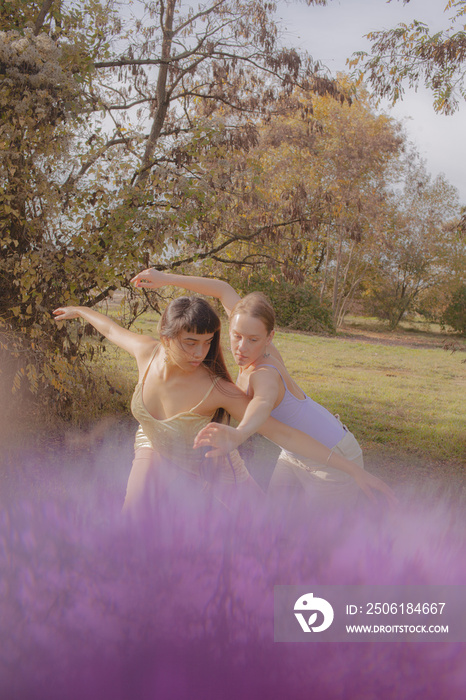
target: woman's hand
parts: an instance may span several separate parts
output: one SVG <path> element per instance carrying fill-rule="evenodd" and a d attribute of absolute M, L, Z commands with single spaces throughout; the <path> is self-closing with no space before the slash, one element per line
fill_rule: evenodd
<path fill-rule="evenodd" d="M 149 268 L 139 273 L 133 278 L 132 277 L 131 282 L 136 288 L 157 289 L 167 285 L 168 284 L 166 274 L 162 272 L 158 271 L 153 268 Z"/>
<path fill-rule="evenodd" d="M 122 327 L 106 315 L 84 306 L 67 306 L 54 309 L 53 314 L 57 322 L 63 321 L 76 318 L 81 318 L 86 322 L 92 325 L 98 332 L 109 340 L 128 352 L 136 358 L 139 368 L 145 365 L 156 343 L 152 337 L 130 331 Z"/>
<path fill-rule="evenodd" d="M 217 448 L 206 453 L 205 456 L 210 458 L 225 455 L 237 448 L 244 440 L 242 434 L 235 428 L 222 424 L 214 423 L 210 423 L 200 431 L 195 438 L 193 448 L 206 447 L 212 447 Z"/>
<path fill-rule="evenodd" d="M 68 306 L 66 307 L 60 307 L 54 310 L 53 313 L 57 322 L 81 317 L 80 307 L 72 306 Z"/>
<path fill-rule="evenodd" d="M 368 498 L 373 502 L 377 502 L 376 494 L 373 492 L 378 492 L 384 494 L 390 507 L 394 507 L 399 503 L 393 491 L 384 481 L 370 473 L 362 469 L 355 474 L 353 476 L 357 484 Z"/>

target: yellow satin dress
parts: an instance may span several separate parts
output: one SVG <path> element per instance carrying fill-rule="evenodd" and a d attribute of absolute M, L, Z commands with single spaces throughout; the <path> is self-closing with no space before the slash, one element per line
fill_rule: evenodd
<path fill-rule="evenodd" d="M 181 476 L 196 480 L 204 488 L 214 483 L 218 486 L 239 484 L 251 478 L 237 450 L 230 453 L 227 457 L 208 459 L 204 457 L 202 449 L 193 449 L 194 438 L 200 430 L 212 421 L 212 416 L 206 416 L 197 412 L 213 390 L 219 378 L 213 376 L 212 383 L 202 400 L 188 411 L 181 412 L 167 419 L 157 419 L 149 413 L 143 402 L 143 389 L 149 369 L 157 351 L 158 345 L 153 353 L 143 378 L 135 387 L 131 404 L 131 411 L 140 425 L 135 437 L 135 450 L 141 447 L 150 447 L 167 469 L 172 471 L 172 477 Z"/>

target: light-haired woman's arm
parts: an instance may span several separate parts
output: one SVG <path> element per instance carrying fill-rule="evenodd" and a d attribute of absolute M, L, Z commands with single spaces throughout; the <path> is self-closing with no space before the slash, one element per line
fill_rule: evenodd
<path fill-rule="evenodd" d="M 156 289 L 166 286 L 173 286 L 185 289 L 207 296 L 218 298 L 224 307 L 227 314 L 230 315 L 231 311 L 235 305 L 241 298 L 233 288 L 227 282 L 213 278 L 182 275 L 174 273 L 157 271 L 153 268 L 149 268 L 137 274 L 131 281 L 137 288 Z"/>
<path fill-rule="evenodd" d="M 331 467 L 349 474 L 368 497 L 374 500 L 374 491 L 382 492 L 392 506 L 396 501 L 394 494 L 385 482 L 364 470 L 356 463 L 336 453 L 314 438 L 303 432 L 269 417 L 256 431 L 276 444 L 293 453 L 311 459 L 315 462 Z M 248 430 L 240 430 L 224 424 L 210 423 L 197 434 L 194 443 L 194 448 L 205 447 L 213 448 L 205 455 L 209 457 L 214 457 L 226 454 L 239 446 L 249 434 Z M 241 421 L 250 404 L 247 397 L 236 387 L 231 386 L 229 392 L 217 388 L 221 407 L 225 408 L 235 420 Z"/>
<path fill-rule="evenodd" d="M 266 422 L 257 432 L 268 438 L 273 442 L 292 452 L 298 456 L 301 455 L 321 464 L 325 465 L 346 473 L 351 476 L 369 499 L 375 500 L 374 492 L 383 493 L 391 507 L 396 504 L 397 500 L 391 488 L 382 480 L 363 469 L 357 464 L 338 454 L 310 436 L 300 431 L 283 424 L 270 417 Z M 197 434 L 194 447 L 209 447 L 213 449 L 206 453 L 206 457 L 214 457 L 231 451 L 243 441 L 234 427 L 215 423 L 210 423 Z"/>

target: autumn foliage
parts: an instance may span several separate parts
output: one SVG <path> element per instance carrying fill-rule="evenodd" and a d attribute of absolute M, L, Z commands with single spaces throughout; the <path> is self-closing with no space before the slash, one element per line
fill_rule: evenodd
<path fill-rule="evenodd" d="M 454 230 L 460 215 L 452 188 L 437 188 L 435 233 L 425 212 L 416 221 L 416 207 L 399 206 L 400 183 L 408 174 L 403 161 L 406 144 L 398 124 L 376 111 L 367 92 L 344 76 L 332 80 L 312 58 L 283 47 L 274 17 L 275 4 L 261 0 L 229 0 L 184 8 L 175 0 L 135 3 L 127 13 L 99 1 L 54 3 L 11 0 L 0 9 L 0 231 L 0 344 L 4 391 L 52 400 L 63 414 L 77 395 L 89 393 L 93 380 L 86 363 L 100 347 L 84 327 L 72 324 L 57 329 L 50 312 L 57 306 L 70 303 L 95 306 L 119 289 L 125 289 L 129 324 L 149 305 L 159 309 L 160 296 L 136 296 L 128 281 L 141 266 L 217 275 L 247 286 L 257 275 L 281 305 L 273 286 L 300 285 L 317 303 L 307 304 L 336 328 L 356 298 L 371 298 L 397 264 L 392 252 L 404 243 L 396 232 L 403 220 L 403 236 L 418 247 L 426 234 L 441 242 L 442 232 Z M 455 285 L 461 282 L 462 239 L 450 235 L 452 262 L 441 263 Z M 435 281 L 436 271 L 431 265 L 429 279 Z"/>

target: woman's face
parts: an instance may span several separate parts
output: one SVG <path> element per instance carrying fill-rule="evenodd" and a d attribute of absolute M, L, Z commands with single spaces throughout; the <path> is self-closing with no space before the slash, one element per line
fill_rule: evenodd
<path fill-rule="evenodd" d="M 191 371 L 196 369 L 205 359 L 210 349 L 215 333 L 198 334 L 186 331 L 181 331 L 179 335 L 173 339 L 164 339 L 165 351 L 170 361 L 185 371 Z"/>
<path fill-rule="evenodd" d="M 268 345 L 272 342 L 274 331 L 269 334 L 262 320 L 247 314 L 240 314 L 234 316 L 230 322 L 230 340 L 231 348 L 236 364 L 241 367 L 246 367 L 262 359 L 267 352 Z"/>

